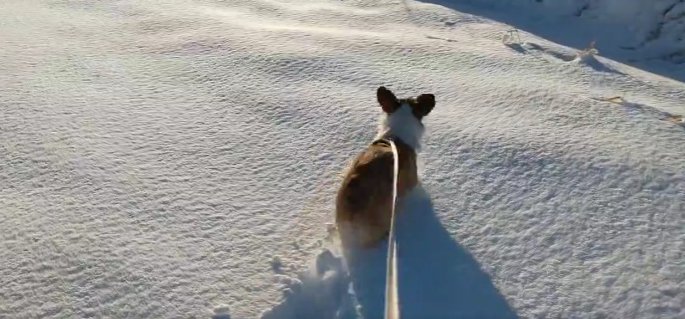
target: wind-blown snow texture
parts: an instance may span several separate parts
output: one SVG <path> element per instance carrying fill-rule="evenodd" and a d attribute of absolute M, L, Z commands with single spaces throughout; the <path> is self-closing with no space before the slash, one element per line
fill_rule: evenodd
<path fill-rule="evenodd" d="M 582 23 L 600 23 L 617 26 L 610 35 L 620 37 L 613 42 L 625 48 L 637 51 L 652 58 L 662 58 L 671 59 L 680 63 L 685 63 L 685 1 L 680 0 L 539 0 L 435 0 L 446 3 L 485 3 L 494 6 L 526 9 L 524 10 L 539 9 L 554 18 L 562 16 L 572 16 L 580 18 Z M 607 30 L 595 30 L 597 34 Z"/>
<path fill-rule="evenodd" d="M 676 62 L 685 63 L 685 1 L 679 0 L 530 0 L 433 0 L 450 4 L 471 3 L 486 4 L 504 9 L 518 8 L 527 11 L 539 10 L 553 19 L 558 19 L 566 16 L 579 18 L 578 23 L 604 24 L 606 30 L 593 30 L 596 36 L 602 37 L 602 31 L 609 31 L 607 35 L 614 38 L 609 45 L 616 44 L 625 49 L 633 51 L 633 59 L 646 58 L 659 58 L 670 59 Z"/>
<path fill-rule="evenodd" d="M 685 84 L 598 57 L 574 60 L 574 50 L 522 32 L 523 44 L 503 45 L 501 37 L 510 26 L 435 4 L 409 1 L 246 1 L 15 1 L 0 3 L 0 317 L 146 317 L 289 318 L 305 307 L 341 317 L 374 316 L 381 307 L 383 247 L 356 254 L 348 275 L 333 240 L 327 240 L 327 226 L 333 219 L 333 198 L 344 164 L 374 137 L 379 110 L 373 98 L 376 87 L 386 85 L 400 96 L 434 93 L 439 103 L 424 121 L 428 129 L 421 154 L 424 195 L 408 198 L 399 218 L 400 297 L 405 315 L 464 316 L 679 318 L 685 317 L 685 230 L 685 127 L 679 115 L 685 114 Z"/>
<path fill-rule="evenodd" d="M 506 23 L 515 28 L 527 31 L 560 44 L 583 49 L 594 43 L 603 56 L 681 81 L 685 81 L 685 8 L 685 0 L 424 0 L 428 2 L 441 4 L 461 12 L 474 14 Z"/>

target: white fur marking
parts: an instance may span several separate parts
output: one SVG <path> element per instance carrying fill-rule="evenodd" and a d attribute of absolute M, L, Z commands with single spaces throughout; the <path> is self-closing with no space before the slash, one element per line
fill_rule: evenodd
<path fill-rule="evenodd" d="M 400 106 L 400 108 L 391 114 L 384 113 L 383 117 L 379 126 L 379 130 L 376 139 L 396 137 L 417 151 L 420 149 L 420 140 L 424 131 L 424 127 L 418 119 L 414 115 L 411 108 L 408 104 L 405 103 Z"/>

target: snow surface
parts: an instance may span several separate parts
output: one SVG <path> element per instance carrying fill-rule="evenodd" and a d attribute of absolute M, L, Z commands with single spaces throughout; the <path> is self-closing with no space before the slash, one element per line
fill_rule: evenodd
<path fill-rule="evenodd" d="M 681 0 L 425 0 L 434 3 L 441 4 L 457 10 L 490 18 L 533 33 L 558 43 L 578 48 L 584 48 L 594 42 L 602 55 L 641 68 L 685 82 L 685 1 Z"/>
<path fill-rule="evenodd" d="M 384 247 L 353 253 L 348 261 L 342 260 L 332 227 L 334 196 L 344 165 L 374 137 L 380 108 L 375 103 L 375 88 L 385 84 L 399 96 L 435 93 L 438 105 L 423 121 L 427 128 L 421 152 L 423 187 L 406 199 L 398 221 L 400 296 L 404 317 L 685 318 L 685 160 L 685 84 L 597 56 L 576 57 L 576 50 L 521 31 L 522 43 L 502 43 L 502 36 L 511 26 L 489 19 L 511 13 L 473 5 L 482 15 L 467 14 L 455 6 L 411 1 L 253 0 L 66 1 L 8 0 L 0 5 L 0 317 L 237 318 L 375 317 L 382 308 Z M 578 25 L 548 21 L 547 27 L 557 34 L 572 34 Z M 668 76 L 684 79 L 682 64 L 672 64 Z"/>

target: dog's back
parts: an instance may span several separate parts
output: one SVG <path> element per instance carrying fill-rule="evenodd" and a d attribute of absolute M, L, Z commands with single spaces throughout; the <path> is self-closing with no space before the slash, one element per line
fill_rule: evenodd
<path fill-rule="evenodd" d="M 392 208 L 392 198 L 394 163 L 394 156 L 389 142 L 385 140 L 379 140 L 370 145 L 366 150 L 357 157 L 346 175 L 338 194 L 336 204 L 336 221 L 340 229 L 343 241 L 356 245 L 369 246 L 381 240 L 387 233 L 390 227 Z M 418 180 L 416 172 L 416 156 L 414 150 L 399 140 L 395 141 L 399 154 L 399 166 L 398 196 L 402 196 L 417 184 Z"/>
<path fill-rule="evenodd" d="M 385 115 L 379 127 L 379 134 L 376 141 L 357 157 L 348 171 L 339 190 L 336 202 L 336 220 L 343 245 L 369 246 L 378 242 L 388 233 L 391 223 L 393 203 L 393 190 L 394 156 L 390 141 L 394 142 L 397 148 L 399 165 L 397 191 L 398 199 L 402 197 L 418 183 L 416 160 L 416 152 L 419 148 L 419 140 L 424 130 L 421 119 L 430 113 L 436 104 L 434 94 L 422 94 L 414 98 L 398 99 L 391 91 L 384 87 L 379 87 L 376 93 L 378 102 Z"/>

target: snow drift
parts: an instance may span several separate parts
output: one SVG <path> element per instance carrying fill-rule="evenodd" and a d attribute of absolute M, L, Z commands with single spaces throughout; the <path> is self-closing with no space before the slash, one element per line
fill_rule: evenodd
<path fill-rule="evenodd" d="M 661 58 L 677 63 L 685 63 L 685 1 L 681 0 L 526 0 L 522 1 L 512 0 L 479 0 L 455 1 L 445 0 L 439 2 L 448 4 L 453 3 L 467 2 L 476 5 L 488 5 L 500 8 L 516 8 L 525 10 L 536 9 L 543 13 L 552 17 L 556 16 L 577 17 L 579 23 L 590 23 L 597 24 L 597 37 L 601 37 L 601 33 L 610 33 L 614 40 L 619 39 L 616 44 L 621 48 L 636 52 L 629 54 L 634 59 L 644 59 Z M 558 25 L 549 27 L 565 28 Z M 572 28 L 567 32 L 573 32 Z"/>

